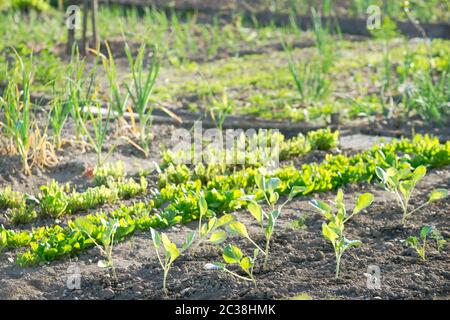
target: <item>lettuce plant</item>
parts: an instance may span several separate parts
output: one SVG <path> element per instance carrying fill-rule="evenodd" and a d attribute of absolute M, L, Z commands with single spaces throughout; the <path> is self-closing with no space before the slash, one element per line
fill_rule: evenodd
<path fill-rule="evenodd" d="M 236 277 L 243 280 L 250 281 L 256 286 L 256 280 L 253 274 L 255 263 L 257 259 L 258 254 L 260 250 L 258 249 L 254 249 L 253 256 L 254 257 L 244 256 L 241 250 L 237 247 L 233 245 L 229 244 L 223 249 L 223 258 L 226 263 L 215 262 L 206 264 L 204 269 L 211 270 L 221 270 L 231 274 Z M 238 265 L 242 271 L 244 271 L 247 275 L 247 277 L 238 274 L 234 272 L 227 268 L 227 265 Z"/>
<path fill-rule="evenodd" d="M 401 207 L 403 212 L 402 219 L 402 223 L 405 224 L 407 219 L 415 212 L 421 209 L 432 202 L 442 199 L 448 196 L 448 190 L 439 188 L 434 190 L 430 193 L 427 201 L 421 205 L 415 208 L 409 208 L 409 203 L 413 192 L 417 184 L 426 174 L 426 167 L 422 165 L 417 167 L 413 172 L 408 164 L 404 164 L 401 168 L 390 167 L 386 171 L 380 167 L 376 167 L 376 174 L 381 181 L 382 186 L 389 192 L 395 195 L 398 203 Z"/>
<path fill-rule="evenodd" d="M 406 239 L 406 243 L 413 248 L 414 248 L 422 260 L 425 261 L 426 259 L 426 251 L 427 237 L 430 236 L 436 241 L 438 252 L 445 246 L 446 240 L 442 237 L 440 233 L 435 227 L 428 225 L 423 226 L 419 234 L 419 237 L 411 236 Z"/>
<path fill-rule="evenodd" d="M 113 252 L 114 240 L 117 229 L 120 225 L 118 219 L 101 219 L 101 223 L 103 227 L 100 236 L 96 235 L 97 229 L 95 225 L 86 217 L 79 217 L 74 221 L 73 225 L 75 230 L 80 232 L 86 235 L 101 252 L 105 256 L 107 257 L 107 260 L 102 260 L 98 261 L 98 266 L 102 268 L 111 268 L 115 279 L 117 278 L 113 262 Z"/>
<path fill-rule="evenodd" d="M 266 242 L 265 243 L 265 249 L 261 250 L 265 256 L 263 268 L 267 269 L 270 246 L 270 242 L 278 219 L 284 206 L 297 194 L 305 191 L 305 187 L 295 186 L 292 188 L 286 201 L 278 205 L 277 205 L 279 198 L 279 193 L 276 191 L 280 184 L 281 180 L 275 177 L 268 179 L 263 175 L 256 175 L 255 180 L 258 190 L 257 194 L 262 195 L 269 207 L 269 211 L 268 213 L 263 210 L 262 206 L 251 197 L 244 197 L 251 200 L 248 205 L 248 209 L 251 214 L 257 221 L 264 233 Z M 248 235 L 243 235 L 250 239 Z"/>
<path fill-rule="evenodd" d="M 333 214 L 331 207 L 325 202 L 318 200 L 311 200 L 310 204 L 320 212 L 328 221 L 328 223 L 322 223 L 322 233 L 325 239 L 326 239 L 332 243 L 335 252 L 336 262 L 335 278 L 339 278 L 341 257 L 348 248 L 360 246 L 362 243 L 358 240 L 350 240 L 345 237 L 344 233 L 345 223 L 351 218 L 372 204 L 374 196 L 369 193 L 365 193 L 359 196 L 356 202 L 356 204 L 351 214 L 348 214 L 343 200 L 343 193 L 340 188 L 334 202 L 337 211 Z"/>
<path fill-rule="evenodd" d="M 179 249 L 176 244 L 170 241 L 169 237 L 164 233 L 160 233 L 151 227 L 151 233 L 152 239 L 158 259 L 160 264 L 163 269 L 163 291 L 167 297 L 168 292 L 167 285 L 167 277 L 171 267 L 175 260 L 180 256 L 182 252 L 186 250 L 192 245 L 195 238 L 195 232 L 191 232 L 186 238 L 185 242 L 182 245 Z M 163 250 L 163 256 L 160 255 L 159 250 Z"/>
<path fill-rule="evenodd" d="M 95 167 L 93 172 L 94 180 L 95 185 L 99 186 L 102 185 L 106 185 L 109 180 L 115 181 L 119 180 L 125 176 L 125 169 L 123 161 L 118 161 L 114 163 L 107 163 L 101 166 Z"/>
<path fill-rule="evenodd" d="M 35 206 L 27 206 L 24 204 L 19 207 L 15 207 L 8 210 L 6 213 L 7 218 L 14 224 L 16 225 L 29 223 L 37 217 L 37 213 L 34 207 Z"/>
<path fill-rule="evenodd" d="M 19 208 L 25 205 L 25 197 L 22 193 L 14 191 L 9 187 L 7 187 L 3 190 L 0 190 L 0 209 L 15 208 Z"/>

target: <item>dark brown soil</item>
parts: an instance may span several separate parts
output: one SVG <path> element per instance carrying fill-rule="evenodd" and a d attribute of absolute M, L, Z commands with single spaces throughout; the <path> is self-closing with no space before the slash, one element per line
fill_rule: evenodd
<path fill-rule="evenodd" d="M 170 299 L 279 299 L 306 293 L 315 299 L 449 299 L 450 293 L 449 250 L 439 253 L 431 240 L 428 245 L 428 261 L 422 262 L 413 249 L 407 247 L 402 240 L 411 235 L 417 235 L 421 227 L 426 224 L 435 225 L 447 239 L 450 235 L 450 227 L 447 217 L 450 206 L 447 200 L 429 206 L 413 215 L 405 228 L 400 224 L 401 214 L 392 196 L 375 185 L 348 186 L 344 190 L 350 208 L 360 192 L 371 192 L 375 194 L 375 202 L 370 208 L 350 221 L 346 230 L 349 239 L 361 239 L 364 246 L 348 250 L 343 257 L 341 279 L 334 279 L 335 260 L 331 245 L 321 237 L 322 216 L 312 210 L 307 198 L 296 199 L 285 207 L 273 240 L 269 271 L 256 270 L 257 288 L 221 272 L 204 270 L 205 263 L 221 260 L 219 247 L 204 244 L 196 250 L 180 257 L 175 263 L 170 273 L 168 282 Z M 0 257 L 0 299 L 159 299 L 164 297 L 162 290 L 162 271 L 157 261 L 149 233 L 136 235 L 128 240 L 117 245 L 114 251 L 114 258 L 117 269 L 118 279 L 114 280 L 111 274 L 95 265 L 100 258 L 97 248 L 92 249 L 72 258 L 33 268 L 21 269 L 7 260 L 13 257 L 13 252 L 8 252 Z M 420 184 L 412 200 L 415 206 L 425 201 L 427 192 L 436 187 L 450 188 L 450 167 L 430 172 Z M 264 237 L 249 213 L 236 211 L 237 218 L 248 226 L 251 237 L 261 245 Z M 369 265 L 377 265 L 381 271 L 381 289 L 368 289 L 366 274 Z M 185 234 L 196 227 L 196 223 L 166 229 L 169 237 L 177 243 L 181 243 Z M 81 278 L 81 288 L 76 290 L 67 289 L 67 281 L 77 267 Z M 249 254 L 252 248 L 250 242 L 234 237 L 228 241 L 237 245 Z M 334 191 L 314 196 L 324 200 L 332 200 L 335 195 Z M 300 227 L 292 222 L 299 219 L 303 222 Z"/>

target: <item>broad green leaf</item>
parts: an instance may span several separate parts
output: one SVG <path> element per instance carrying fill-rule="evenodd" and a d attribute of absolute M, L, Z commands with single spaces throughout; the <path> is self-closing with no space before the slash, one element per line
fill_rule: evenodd
<path fill-rule="evenodd" d="M 449 193 L 447 189 L 439 188 L 438 189 L 434 189 L 430 194 L 429 198 L 429 202 L 430 202 L 442 199 L 448 197 Z"/>
<path fill-rule="evenodd" d="M 269 192 L 269 200 L 271 204 L 276 204 L 278 202 L 279 198 L 279 194 L 276 192 L 271 192 L 273 191 Z"/>
<path fill-rule="evenodd" d="M 269 179 L 267 183 L 267 189 L 270 193 L 270 191 L 275 191 L 278 187 L 281 182 L 281 180 L 279 178 L 273 177 Z"/>
<path fill-rule="evenodd" d="M 314 207 L 319 210 L 322 214 L 326 214 L 331 213 L 331 209 L 329 205 L 324 202 L 320 200 L 316 200 L 314 199 L 309 202 L 313 207 Z"/>
<path fill-rule="evenodd" d="M 412 191 L 415 185 L 415 182 L 412 180 L 406 180 L 401 182 L 400 181 L 399 188 L 400 192 L 401 192 L 405 199 L 409 200 Z"/>
<path fill-rule="evenodd" d="M 151 233 L 151 236 L 155 247 L 158 248 L 160 247 L 161 243 L 161 236 L 159 232 L 152 228 L 150 229 Z"/>
<path fill-rule="evenodd" d="M 224 248 L 223 257 L 226 263 L 233 264 L 239 264 L 243 256 L 242 251 L 237 247 L 229 244 Z"/>
<path fill-rule="evenodd" d="M 265 191 L 265 179 L 263 175 L 256 175 L 255 178 L 255 182 L 259 189 Z"/>
<path fill-rule="evenodd" d="M 411 236 L 406 239 L 406 243 L 412 246 L 412 247 L 417 248 L 418 246 L 418 240 L 415 236 Z"/>
<path fill-rule="evenodd" d="M 387 174 L 385 170 L 380 167 L 376 167 L 375 172 L 377 176 L 382 182 L 386 182 L 387 178 Z"/>
<path fill-rule="evenodd" d="M 235 221 L 235 217 L 233 215 L 229 214 L 226 214 L 222 216 L 217 220 L 216 227 L 217 228 L 224 226 Z"/>
<path fill-rule="evenodd" d="M 325 238 L 333 243 L 334 243 L 338 236 L 326 223 L 323 223 L 322 226 L 322 233 Z"/>
<path fill-rule="evenodd" d="M 76 228 L 78 230 L 87 234 L 91 236 L 95 231 L 96 229 L 95 225 L 87 218 L 85 217 L 79 217 L 74 221 L 74 225 Z"/>
<path fill-rule="evenodd" d="M 357 247 L 361 245 L 363 243 L 359 240 L 349 240 L 345 238 L 344 237 L 343 246 L 344 250 L 346 250 L 352 247 Z"/>
<path fill-rule="evenodd" d="M 217 220 L 218 219 L 214 217 L 212 218 L 208 221 L 208 231 L 207 231 L 208 233 L 212 231 L 216 224 Z"/>
<path fill-rule="evenodd" d="M 248 205 L 248 209 L 252 215 L 258 222 L 260 224 L 264 223 L 263 222 L 263 211 L 260 205 L 256 203 L 252 202 Z"/>
<path fill-rule="evenodd" d="M 335 201 L 337 207 L 344 207 L 344 195 L 342 189 L 339 189 L 336 196 Z"/>
<path fill-rule="evenodd" d="M 204 216 L 207 213 L 208 207 L 207 203 L 204 197 L 202 196 L 201 196 L 198 201 L 199 208 L 200 214 L 200 216 Z"/>
<path fill-rule="evenodd" d="M 250 272 L 249 271 L 251 267 L 251 259 L 249 257 L 245 257 L 240 261 L 240 265 L 242 269 L 246 272 Z"/>
<path fill-rule="evenodd" d="M 423 226 L 421 230 L 419 236 L 423 239 L 434 230 L 433 226 L 427 225 L 425 226 Z"/>
<path fill-rule="evenodd" d="M 215 232 L 210 236 L 209 241 L 215 244 L 219 244 L 225 241 L 227 237 L 227 232 L 224 231 L 224 230 L 220 230 Z"/>
<path fill-rule="evenodd" d="M 162 233 L 161 236 L 161 241 L 163 245 L 167 255 L 172 261 L 176 259 L 180 254 L 180 252 L 177 247 L 174 243 L 170 241 L 166 234 Z"/>
<path fill-rule="evenodd" d="M 289 194 L 289 199 L 291 200 L 296 196 L 301 193 L 305 192 L 306 191 L 306 187 L 302 186 L 293 186 Z"/>
<path fill-rule="evenodd" d="M 242 223 L 238 221 L 235 221 L 227 226 L 227 230 L 228 228 L 229 232 L 236 233 L 246 238 L 249 238 L 249 235 L 246 226 Z"/>
<path fill-rule="evenodd" d="M 419 181 L 425 176 L 427 171 L 425 166 L 421 165 L 422 166 L 417 167 L 412 174 L 411 178 L 417 183 Z"/>
<path fill-rule="evenodd" d="M 4 229 L 0 229 L 0 252 L 7 246 L 8 240 L 7 233 Z"/>
<path fill-rule="evenodd" d="M 353 214 L 356 214 L 360 212 L 364 209 L 370 206 L 373 202 L 374 198 L 373 194 L 369 193 L 364 193 L 358 197 L 355 207 L 353 211 Z"/>
<path fill-rule="evenodd" d="M 193 244 L 195 237 L 195 231 L 191 231 L 186 238 L 184 244 L 183 242 L 182 249 L 183 251 L 187 249 Z"/>

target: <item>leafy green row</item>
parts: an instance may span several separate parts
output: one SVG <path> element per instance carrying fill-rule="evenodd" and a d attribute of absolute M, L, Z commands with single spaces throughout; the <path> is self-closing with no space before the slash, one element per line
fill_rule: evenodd
<path fill-rule="evenodd" d="M 279 152 L 278 156 L 280 161 L 288 160 L 298 156 L 306 154 L 313 150 L 329 150 L 337 146 L 339 142 L 339 131 L 333 132 L 328 128 L 308 132 L 306 136 L 301 133 L 287 140 L 281 132 L 271 130 L 261 129 L 253 134 L 242 132 L 234 138 L 232 148 L 228 149 L 219 149 L 215 144 L 210 141 L 203 141 L 203 148 L 202 153 L 207 160 L 215 160 L 208 162 L 225 163 L 230 158 L 232 163 L 239 163 L 239 159 L 243 160 L 242 163 L 249 164 L 253 166 L 261 166 L 266 160 L 267 155 L 265 153 L 267 148 L 273 148 Z M 167 150 L 163 152 L 163 168 L 182 163 L 193 163 L 194 155 L 194 145 L 192 144 L 190 150 L 180 149 L 175 151 Z M 213 164 L 214 170 L 222 169 L 219 172 L 224 173 L 227 166 L 220 166 Z"/>
<path fill-rule="evenodd" d="M 40 188 L 41 192 L 36 197 L 12 191 L 8 188 L 0 193 L 0 208 L 10 208 L 7 212 L 8 217 L 14 224 L 27 223 L 39 216 L 47 216 L 55 218 L 93 208 L 106 203 L 113 203 L 121 199 L 126 199 L 131 198 L 141 193 L 146 193 L 148 184 L 145 178 L 141 177 L 141 181 L 137 182 L 132 179 L 121 179 L 117 180 L 111 179 L 104 181 L 106 185 L 101 185 L 87 189 L 81 193 L 71 189 L 70 184 L 60 185 L 54 180 Z"/>
<path fill-rule="evenodd" d="M 427 136 L 416 135 L 412 140 L 405 139 L 396 140 L 383 146 L 376 146 L 365 152 L 349 157 L 342 154 L 336 155 L 327 155 L 322 163 L 303 164 L 300 170 L 290 166 L 283 167 L 271 172 L 273 176 L 278 177 L 281 181 L 277 191 L 283 195 L 289 193 L 293 186 L 300 186 L 305 187 L 304 195 L 316 191 L 326 191 L 335 189 L 345 184 L 366 181 L 370 182 L 376 175 L 375 171 L 376 167 L 387 168 L 397 161 L 408 161 L 414 168 L 420 165 L 427 165 L 431 167 L 439 167 L 450 164 L 450 142 L 441 145 L 438 139 Z M 172 211 L 186 219 L 190 219 L 198 214 L 196 196 L 201 190 L 204 194 L 209 207 L 216 212 L 226 212 L 240 208 L 246 202 L 241 200 L 242 195 L 255 193 L 255 177 L 260 171 L 256 168 L 248 168 L 229 174 L 210 176 L 203 166 L 199 165 L 190 171 L 186 166 L 178 166 L 167 170 L 161 174 L 158 194 L 155 198 L 155 205 L 161 205 L 168 202 L 166 209 Z"/>
<path fill-rule="evenodd" d="M 104 224 L 101 219 L 119 218 L 121 226 L 127 230 L 126 234 L 117 232 L 118 240 L 138 229 L 146 231 L 151 227 L 162 227 L 199 218 L 198 195 L 202 192 L 209 208 L 216 213 L 229 212 L 246 205 L 245 194 L 255 194 L 257 199 L 264 196 L 257 190 L 255 178 L 260 174 L 260 169 L 248 168 L 229 175 L 218 175 L 204 184 L 201 179 L 189 180 L 190 176 L 177 185 L 168 182 L 158 191 L 153 191 L 154 198 L 148 205 L 140 204 L 128 208 L 123 206 L 109 215 L 102 213 L 88 216 L 99 229 L 99 237 Z M 300 194 L 307 194 L 317 191 L 325 191 L 334 189 L 345 184 L 372 180 L 376 175 L 376 167 L 387 168 L 400 161 L 408 161 L 414 167 L 425 165 L 432 167 L 438 167 L 450 164 L 450 142 L 441 145 L 437 138 L 417 135 L 412 141 L 407 139 L 397 140 L 383 146 L 376 146 L 365 152 L 349 157 L 342 155 L 328 155 L 323 163 L 304 164 L 300 170 L 290 166 L 279 169 L 268 174 L 280 179 L 277 190 L 281 195 L 289 193 L 293 187 L 302 187 Z M 24 232 L 17 234 L 10 230 L 1 232 L 6 235 L 6 242 L 9 247 L 30 245 L 29 250 L 18 256 L 18 264 L 23 265 L 52 260 L 77 251 L 92 244 L 71 228 L 71 221 L 65 230 L 59 227 L 43 228 L 28 233 Z M 165 206 L 164 213 L 150 215 L 151 209 Z M 26 240 L 20 239 L 26 236 Z"/>

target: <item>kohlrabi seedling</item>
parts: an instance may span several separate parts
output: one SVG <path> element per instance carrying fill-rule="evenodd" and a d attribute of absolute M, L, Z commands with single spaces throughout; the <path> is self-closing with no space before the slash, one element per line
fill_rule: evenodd
<path fill-rule="evenodd" d="M 226 231 L 220 228 L 226 227 L 235 222 L 235 217 L 230 214 L 225 214 L 218 218 L 214 216 L 206 222 L 202 224 L 202 220 L 206 215 L 208 211 L 207 203 L 204 197 L 201 195 L 198 201 L 199 211 L 199 217 L 198 234 L 196 243 L 196 247 L 201 243 L 206 240 L 211 243 L 215 244 L 219 244 L 223 242 L 227 239 L 228 235 Z"/>
<path fill-rule="evenodd" d="M 180 256 L 182 252 L 188 249 L 192 244 L 194 240 L 195 236 L 195 232 L 189 233 L 185 241 L 180 248 L 168 238 L 166 234 L 160 233 L 152 228 L 151 229 L 151 234 L 156 253 L 160 264 L 163 269 L 163 291 L 167 297 L 168 292 L 167 285 L 167 276 L 174 261 Z M 162 249 L 164 254 L 161 256 L 158 249 Z"/>
<path fill-rule="evenodd" d="M 119 224 L 118 220 L 114 219 L 109 220 L 101 219 L 102 227 L 103 227 L 100 232 L 94 223 L 92 223 L 88 218 L 84 217 L 78 217 L 73 223 L 74 229 L 87 235 L 96 247 L 100 250 L 103 255 L 107 257 L 107 260 L 100 260 L 97 265 L 102 268 L 111 268 L 113 272 L 114 278 L 117 279 L 115 268 L 113 262 L 113 254 L 114 238 Z M 100 237 L 97 236 L 96 233 L 100 233 Z"/>
<path fill-rule="evenodd" d="M 422 260 L 426 261 L 426 249 L 427 237 L 430 235 L 436 241 L 438 252 L 443 249 L 447 241 L 442 237 L 440 233 L 435 227 L 429 225 L 425 225 L 421 230 L 419 234 L 419 238 L 415 237 L 416 236 L 411 236 L 406 239 L 406 243 L 413 248 L 414 248 Z"/>
<path fill-rule="evenodd" d="M 410 167 L 405 166 L 400 169 L 393 167 L 386 170 L 386 171 L 380 167 L 376 167 L 376 174 L 381 181 L 382 184 L 385 189 L 393 194 L 396 198 L 403 211 L 402 223 L 405 224 L 407 219 L 415 212 L 421 209 L 432 202 L 442 199 L 448 196 L 448 190 L 444 189 L 436 189 L 431 192 L 427 201 L 416 208 L 409 208 L 410 199 L 416 185 L 426 174 L 426 166 L 418 166 L 413 172 Z"/>
<path fill-rule="evenodd" d="M 325 202 L 318 200 L 311 200 L 310 204 L 321 212 L 328 221 L 328 223 L 322 223 L 322 233 L 325 238 L 332 243 L 335 252 L 336 260 L 336 268 L 335 277 L 339 278 L 341 257 L 348 248 L 361 246 L 361 241 L 357 240 L 350 240 L 345 237 L 344 234 L 345 223 L 351 218 L 372 204 L 374 196 L 369 193 L 365 193 L 359 196 L 355 206 L 351 214 L 348 214 L 343 200 L 343 193 L 341 189 L 337 193 L 334 204 L 337 212 L 333 213 L 331 207 Z"/>
<path fill-rule="evenodd" d="M 277 205 L 280 196 L 276 190 L 281 182 L 279 178 L 272 178 L 266 179 L 265 175 L 259 175 L 254 178 L 259 191 L 263 196 L 269 208 L 269 213 L 265 212 L 260 204 L 255 201 L 254 197 L 245 197 L 246 200 L 251 200 L 248 206 L 248 210 L 257 221 L 261 228 L 263 229 L 266 241 L 265 246 L 265 250 L 262 251 L 265 256 L 263 268 L 267 269 L 270 246 L 270 242 L 278 219 L 284 206 L 293 199 L 293 197 L 299 193 L 304 192 L 306 188 L 298 186 L 293 187 L 286 201 L 281 204 Z"/>
<path fill-rule="evenodd" d="M 260 249 L 254 249 L 253 256 L 254 257 L 244 256 L 242 252 L 238 247 L 228 244 L 223 251 L 223 258 L 226 263 L 215 262 L 206 264 L 204 269 L 211 270 L 221 270 L 231 274 L 236 277 L 240 279 L 248 281 L 252 281 L 256 288 L 256 281 L 253 274 L 255 263 Z M 238 265 L 248 276 L 242 276 L 230 270 L 226 266 L 229 265 Z"/>

